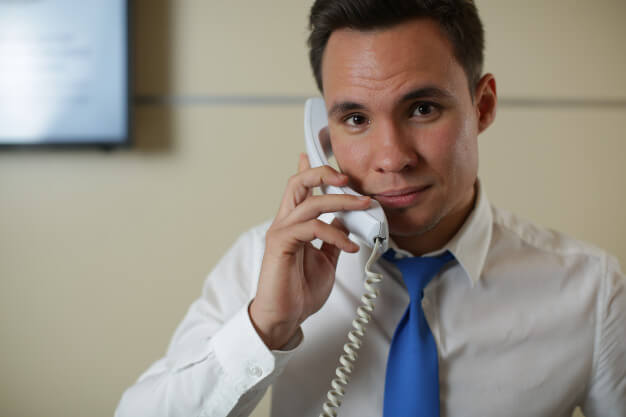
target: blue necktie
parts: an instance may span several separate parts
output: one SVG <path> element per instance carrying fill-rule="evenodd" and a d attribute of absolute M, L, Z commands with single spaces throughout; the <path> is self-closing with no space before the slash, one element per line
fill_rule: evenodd
<path fill-rule="evenodd" d="M 454 259 L 452 253 L 447 251 L 441 255 L 433 257 L 419 257 L 395 259 L 395 252 L 391 249 L 382 256 L 397 266 L 401 272 L 410 296 L 410 304 L 396 329 L 392 340 L 388 358 L 385 384 L 383 417 L 440 417 L 439 398 L 439 384 L 437 347 L 434 338 L 428 325 L 421 304 L 424 289 L 428 283 L 441 269 L 445 264 Z"/>

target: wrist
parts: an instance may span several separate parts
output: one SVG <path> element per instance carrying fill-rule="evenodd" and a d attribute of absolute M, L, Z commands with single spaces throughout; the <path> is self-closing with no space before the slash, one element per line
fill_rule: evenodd
<path fill-rule="evenodd" d="M 253 300 L 250 304 L 248 309 L 248 313 L 252 324 L 257 333 L 269 350 L 279 350 L 289 343 L 298 333 L 301 333 L 300 327 L 296 320 L 277 320 L 270 315 L 263 312 Z"/>

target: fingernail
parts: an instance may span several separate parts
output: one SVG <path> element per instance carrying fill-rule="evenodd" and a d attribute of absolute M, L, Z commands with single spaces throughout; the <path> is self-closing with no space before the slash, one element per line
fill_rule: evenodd
<path fill-rule="evenodd" d="M 359 196 L 358 199 L 360 200 L 367 201 L 365 200 L 370 200 L 370 197 L 368 196 Z"/>

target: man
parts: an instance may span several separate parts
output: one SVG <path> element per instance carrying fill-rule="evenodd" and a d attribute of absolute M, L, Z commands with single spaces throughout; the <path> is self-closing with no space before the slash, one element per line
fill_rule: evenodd
<path fill-rule="evenodd" d="M 269 385 L 273 385 L 273 416 L 318 416 L 362 292 L 364 264 L 372 251 L 362 242 L 354 243 L 338 220 L 326 225 L 317 218 L 325 212 L 366 209 L 374 198 L 383 206 L 390 226 L 391 246 L 400 259 L 424 255 L 429 258 L 448 252 L 454 256 L 425 287 L 420 304 L 435 342 L 436 398 L 431 398 L 440 409 L 434 413 L 446 416 L 568 416 L 580 404 L 588 416 L 626 416 L 626 281 L 615 261 L 604 253 L 556 233 L 541 229 L 489 205 L 478 179 L 477 136 L 494 121 L 497 100 L 494 76 L 482 73 L 483 30 L 474 5 L 468 0 L 415 0 L 411 1 L 319 0 L 313 6 L 311 13 L 311 63 L 328 111 L 331 143 L 342 173 L 327 167 L 311 169 L 302 155 L 299 172 L 290 179 L 275 220 L 243 235 L 207 278 L 202 297 L 195 302 L 174 336 L 166 357 L 155 363 L 124 395 L 117 410 L 117 416 L 245 416 L 251 412 Z M 393 353 L 394 333 L 411 302 L 406 288 L 411 286 L 392 257 L 379 260 L 373 269 L 384 276 L 372 319 L 339 412 L 341 416 L 401 415 L 387 410 L 397 404 L 408 415 L 424 415 L 421 409 L 408 409 L 416 392 L 392 401 L 389 387 L 396 383 L 387 366 L 399 358 Z M 349 185 L 365 196 L 312 195 L 312 189 L 323 184 Z M 318 248 L 309 243 L 316 238 L 324 243 Z"/>

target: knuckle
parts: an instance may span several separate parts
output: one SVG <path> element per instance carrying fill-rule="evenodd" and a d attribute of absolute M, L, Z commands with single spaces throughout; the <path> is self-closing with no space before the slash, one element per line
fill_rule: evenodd
<path fill-rule="evenodd" d="M 274 239 L 275 235 L 275 231 L 271 229 L 268 229 L 265 235 L 265 240 L 266 242 L 270 242 Z"/>
<path fill-rule="evenodd" d="M 268 242 L 272 242 L 277 240 L 280 234 L 279 230 L 276 228 L 272 228 L 268 229 L 265 235 L 265 241 Z"/>
<path fill-rule="evenodd" d="M 312 229 L 315 235 L 317 236 L 321 233 L 322 233 L 325 227 L 325 223 L 318 219 L 313 219 L 312 222 Z"/>
<path fill-rule="evenodd" d="M 323 168 L 323 174 L 328 175 L 335 175 L 336 173 L 336 172 L 332 167 L 328 165 L 324 165 L 322 168 Z"/>
<path fill-rule="evenodd" d="M 310 207 L 317 211 L 319 211 L 325 204 L 326 206 L 324 196 L 317 196 L 313 195 L 315 196 L 310 196 L 308 199 L 308 204 L 310 204 Z"/>
<path fill-rule="evenodd" d="M 321 207 L 322 207 L 324 203 L 320 196 L 308 196 L 302 204 L 300 210 L 301 210 L 308 215 L 312 215 L 319 211 Z"/>
<path fill-rule="evenodd" d="M 290 186 L 294 185 L 294 183 L 296 183 L 298 179 L 298 174 L 294 174 L 290 176 L 287 181 L 287 185 Z"/>

